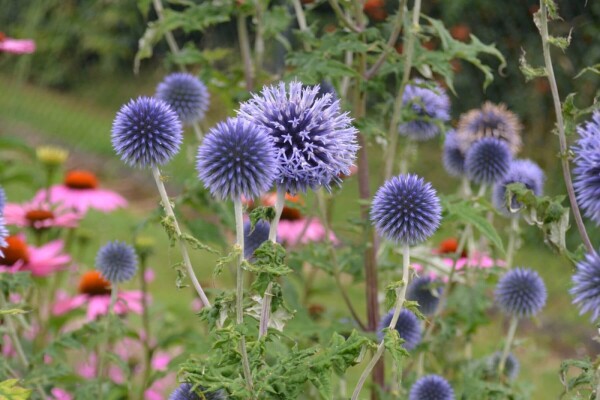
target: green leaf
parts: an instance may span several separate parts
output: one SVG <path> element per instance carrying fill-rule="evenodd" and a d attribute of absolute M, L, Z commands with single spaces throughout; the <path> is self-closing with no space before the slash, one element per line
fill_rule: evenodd
<path fill-rule="evenodd" d="M 0 309 L 0 315 L 12 315 L 25 314 L 30 312 L 32 310 L 28 310 L 13 308 L 11 309 Z"/>
<path fill-rule="evenodd" d="M 572 29 L 567 37 L 561 37 L 549 36 L 548 39 L 548 43 L 563 50 L 563 51 L 567 49 L 570 44 L 572 37 Z"/>
<path fill-rule="evenodd" d="M 183 232 L 180 236 L 181 240 L 185 241 L 187 243 L 194 249 L 199 250 L 203 250 L 213 254 L 219 254 L 219 252 L 211 247 L 201 242 L 197 239 L 189 234 Z"/>
<path fill-rule="evenodd" d="M 383 329 L 384 335 L 384 346 L 387 352 L 390 354 L 397 365 L 400 365 L 402 359 L 409 356 L 408 352 L 402 345 L 405 341 L 400 337 L 399 333 L 396 329 L 387 327 Z"/>
<path fill-rule="evenodd" d="M 0 400 L 26 400 L 30 398 L 31 390 L 27 389 L 17 386 L 18 380 L 16 379 L 11 379 L 0 382 Z"/>
<path fill-rule="evenodd" d="M 600 75 L 600 64 L 596 64 L 592 66 L 589 66 L 581 70 L 575 77 L 575 79 L 579 78 L 580 77 L 584 74 L 588 72 L 594 73 L 595 74 Z"/>
<path fill-rule="evenodd" d="M 519 67 L 521 71 L 525 77 L 526 81 L 541 77 L 547 77 L 547 72 L 545 67 L 534 67 L 528 64 L 526 57 L 526 53 L 523 49 L 521 56 L 519 59 Z"/>

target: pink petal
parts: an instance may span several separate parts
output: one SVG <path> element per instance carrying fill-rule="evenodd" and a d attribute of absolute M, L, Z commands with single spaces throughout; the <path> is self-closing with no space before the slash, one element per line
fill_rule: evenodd
<path fill-rule="evenodd" d="M 0 51 L 3 51 L 16 54 L 25 54 L 34 52 L 36 47 L 34 41 L 30 39 L 24 39 L 22 40 L 6 38 L 0 42 Z"/>

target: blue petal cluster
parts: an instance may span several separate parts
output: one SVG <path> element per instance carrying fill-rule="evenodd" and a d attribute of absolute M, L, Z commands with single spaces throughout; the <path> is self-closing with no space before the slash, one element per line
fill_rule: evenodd
<path fill-rule="evenodd" d="M 465 156 L 460 148 L 455 131 L 451 130 L 446 135 L 443 150 L 443 164 L 447 172 L 452 176 L 460 177 L 464 175 L 465 171 Z"/>
<path fill-rule="evenodd" d="M 406 296 L 407 300 L 419 302 L 419 311 L 425 315 L 430 315 L 434 314 L 438 306 L 442 289 L 440 286 L 440 281 L 427 276 L 421 276 L 411 281 L 407 289 Z"/>
<path fill-rule="evenodd" d="M 579 138 L 573 149 L 575 156 L 574 160 L 575 166 L 573 170 L 574 176 L 574 187 L 576 192 L 578 203 L 586 216 L 596 223 L 596 225 L 600 225 L 600 112 L 596 111 L 593 115 L 592 120 L 579 126 L 577 130 Z"/>
<path fill-rule="evenodd" d="M 403 244 L 415 245 L 428 239 L 438 229 L 441 219 L 441 208 L 439 198 L 430 183 L 424 181 L 424 179 L 412 174 L 406 174 L 394 177 L 387 181 L 379 188 L 374 197 L 371 210 L 371 220 L 379 234 L 393 241 Z"/>
<path fill-rule="evenodd" d="M 531 190 L 537 196 L 542 195 L 545 176 L 543 170 L 534 162 L 528 159 L 514 160 L 510 165 L 508 172 L 494 184 L 492 198 L 495 206 L 500 210 L 504 212 L 515 212 L 521 207 L 514 198 L 511 202 L 511 210 L 508 210 L 506 203 L 506 186 L 513 183 L 521 183 L 527 188 Z"/>
<path fill-rule="evenodd" d="M 220 199 L 236 199 L 242 196 L 249 198 L 256 198 L 270 189 L 277 173 L 277 166 L 276 152 L 271 139 L 262 128 L 240 118 L 229 118 L 225 122 L 221 122 L 211 129 L 198 149 L 197 158 L 197 170 L 199 177 L 214 196 Z"/>
<path fill-rule="evenodd" d="M 117 114 L 112 127 L 112 146 L 121 159 L 129 165 L 144 168 L 157 166 L 167 163 L 178 151 L 183 139 L 181 123 L 176 113 L 163 101 L 148 97 L 140 97 L 123 106 Z"/>
<path fill-rule="evenodd" d="M 172 73 L 166 77 L 156 88 L 156 98 L 165 101 L 176 112 L 183 123 L 188 125 L 202 120 L 209 106 L 210 99 L 210 95 L 207 88 L 203 82 L 195 76 L 189 73 Z"/>
<path fill-rule="evenodd" d="M 516 379 L 520 370 L 520 363 L 516 357 L 513 353 L 509 353 L 507 358 L 505 362 L 503 374 L 510 380 Z M 502 354 L 502 352 L 496 352 L 489 358 L 488 365 L 489 369 L 492 374 L 497 374 L 498 369 Z"/>
<path fill-rule="evenodd" d="M 467 177 L 474 182 L 480 184 L 491 184 L 503 177 L 508 171 L 513 158 L 507 145 L 501 140 L 494 138 L 483 138 L 473 144 L 466 154 L 465 163 L 465 169 Z"/>
<path fill-rule="evenodd" d="M 450 119 L 450 103 L 449 98 L 443 88 L 436 84 L 431 88 L 425 86 L 425 82 L 421 80 L 416 80 L 414 84 L 407 85 L 403 94 L 403 106 L 411 108 L 415 118 L 408 122 L 399 125 L 398 129 L 400 134 L 422 141 L 431 139 L 441 133 L 440 126 Z"/>
<path fill-rule="evenodd" d="M 495 292 L 495 296 L 496 302 L 502 311 L 509 315 L 521 318 L 535 316 L 544 307 L 547 297 L 547 293 L 545 285 L 542 279 L 537 272 L 530 269 L 520 268 L 516 268 L 507 272 L 498 283 Z"/>
<path fill-rule="evenodd" d="M 268 240 L 270 228 L 270 224 L 266 221 L 260 220 L 255 224 L 254 229 L 252 229 L 250 221 L 245 222 L 244 227 L 244 257 L 247 259 L 251 259 L 255 250 L 261 246 L 264 242 Z"/>
<path fill-rule="evenodd" d="M 6 194 L 4 188 L 0 186 L 0 215 L 3 215 L 4 213 L 4 208 L 6 204 L 7 200 Z"/>
<path fill-rule="evenodd" d="M 201 397 L 193 391 L 192 392 L 193 385 L 188 383 L 182 383 L 178 388 L 173 391 L 169 397 L 169 400 L 226 400 L 227 398 L 225 392 L 221 390 L 214 392 L 207 392 L 203 393 L 203 397 Z M 202 387 L 200 387 L 196 390 L 202 391 Z"/>
<path fill-rule="evenodd" d="M 331 94 L 319 95 L 320 85 L 304 86 L 299 82 L 295 81 L 287 85 L 283 82 L 275 86 L 265 86 L 259 96 L 255 94 L 251 100 L 242 104 L 238 113 L 239 117 L 265 128 L 274 141 L 279 167 L 276 183 L 291 193 L 304 192 L 309 188 L 316 189 L 322 186 L 329 190 L 331 185 L 341 183 L 340 174 L 349 176 L 358 148 L 356 140 L 357 131 L 351 124 L 351 120 L 347 113 L 341 113 L 339 100 L 332 100 Z"/>
<path fill-rule="evenodd" d="M 590 312 L 592 321 L 596 321 L 600 315 L 600 256 L 596 253 L 588 253 L 577 265 L 576 273 L 572 276 L 573 287 L 569 290 L 573 298 L 573 303 L 577 305 L 580 310 L 580 314 Z"/>
<path fill-rule="evenodd" d="M 125 243 L 117 241 L 113 241 L 106 244 L 98 251 L 95 262 L 97 268 L 105 279 L 113 283 L 120 283 L 132 279 L 136 272 L 138 263 L 137 256 L 133 247 Z"/>
<path fill-rule="evenodd" d="M 450 384 L 442 377 L 438 375 L 427 375 L 418 379 L 413 385 L 410 390 L 408 400 L 455 400 L 454 392 Z"/>
<path fill-rule="evenodd" d="M 399 335 L 405 342 L 401 345 L 407 350 L 412 350 L 421 342 L 422 334 L 421 325 L 419 320 L 414 313 L 406 309 L 401 310 L 401 311 L 397 322 L 395 328 Z M 389 327 L 393 317 L 394 310 L 392 310 L 382 318 L 380 322 L 380 326 L 378 331 L 378 335 L 382 340 L 383 336 L 383 329 Z"/>

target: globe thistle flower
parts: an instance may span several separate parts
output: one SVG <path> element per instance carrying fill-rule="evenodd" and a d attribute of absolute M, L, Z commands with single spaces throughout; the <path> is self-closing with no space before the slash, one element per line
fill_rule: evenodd
<path fill-rule="evenodd" d="M 488 137 L 494 137 L 506 143 L 513 155 L 519 152 L 522 145 L 521 133 L 522 127 L 518 117 L 503 104 L 496 105 L 489 102 L 485 102 L 481 109 L 474 109 L 461 116 L 458 123 L 457 132 L 458 145 L 465 154 L 473 144 L 483 138 Z"/>
<path fill-rule="evenodd" d="M 260 220 L 255 225 L 253 229 L 252 229 L 250 221 L 245 222 L 244 227 L 244 258 L 251 259 L 255 250 L 261 246 L 264 242 L 268 240 L 270 228 L 270 224 L 266 221 Z"/>
<path fill-rule="evenodd" d="M 406 298 L 411 301 L 417 301 L 419 305 L 419 310 L 425 315 L 430 315 L 434 314 L 438 306 L 440 300 L 441 288 L 439 285 L 440 282 L 433 278 L 428 276 L 421 276 L 411 281 L 407 289 Z"/>
<path fill-rule="evenodd" d="M 509 353 L 505 361 L 503 373 L 509 380 L 514 380 L 518 375 L 520 368 L 520 364 L 517 358 L 513 353 Z M 488 364 L 489 369 L 492 374 L 496 374 L 498 370 L 502 354 L 501 352 L 496 352 L 491 356 L 489 357 Z"/>
<path fill-rule="evenodd" d="M 450 101 L 444 89 L 436 83 L 433 88 L 425 87 L 424 81 L 420 80 L 416 80 L 414 84 L 407 85 L 403 94 L 403 106 L 411 108 L 415 118 L 408 122 L 399 125 L 399 133 L 404 136 L 408 136 L 413 139 L 421 141 L 432 139 L 440 133 L 440 125 L 450 119 Z"/>
<path fill-rule="evenodd" d="M 397 322 L 394 328 L 398 332 L 399 336 L 405 341 L 402 345 L 406 350 L 413 350 L 421 341 L 422 334 L 421 325 L 419 320 L 414 313 L 406 309 L 402 309 Z M 381 340 L 383 337 L 383 329 L 388 328 L 393 318 L 394 310 L 392 310 L 381 319 L 378 335 Z"/>
<path fill-rule="evenodd" d="M 575 156 L 574 160 L 575 166 L 573 172 L 575 176 L 574 181 L 574 187 L 576 192 L 578 203 L 586 216 L 596 223 L 596 225 L 600 225 L 600 112 L 597 111 L 593 113 L 592 121 L 578 126 L 577 130 L 579 137 L 573 149 Z"/>
<path fill-rule="evenodd" d="M 173 73 L 166 76 L 162 82 L 156 87 L 156 98 L 165 101 L 176 112 L 183 123 L 188 125 L 202 120 L 209 106 L 210 99 L 210 95 L 207 88 L 203 82 L 195 76 L 189 73 Z"/>
<path fill-rule="evenodd" d="M 453 129 L 446 134 L 443 150 L 443 164 L 449 175 L 458 177 L 463 176 L 465 172 L 465 156 L 460 148 L 456 134 L 456 133 Z"/>
<path fill-rule="evenodd" d="M 169 397 L 169 400 L 226 400 L 227 397 L 224 391 L 220 390 L 213 392 L 204 392 L 202 398 L 192 390 L 193 385 L 189 383 L 182 383 L 178 388 L 173 391 Z M 203 389 L 200 385 L 196 390 L 203 391 Z"/>
<path fill-rule="evenodd" d="M 304 192 L 309 188 L 316 189 L 322 186 L 329 190 L 332 183 L 340 184 L 341 180 L 340 175 L 348 175 L 355 159 L 358 148 L 356 137 L 357 131 L 351 124 L 351 119 L 348 114 L 341 112 L 339 100 L 332 100 L 331 94 L 319 95 L 320 86 L 305 87 L 299 82 L 295 81 L 287 85 L 283 82 L 276 86 L 265 86 L 259 96 L 255 94 L 251 100 L 241 105 L 238 116 L 265 128 L 274 141 L 279 167 L 276 183 L 290 193 Z"/>
<path fill-rule="evenodd" d="M 589 253 L 577 264 L 576 273 L 572 276 L 573 287 L 569 290 L 573 298 L 573 303 L 577 305 L 580 311 L 580 315 L 590 312 L 592 321 L 596 321 L 600 315 L 600 256 L 596 253 Z"/>
<path fill-rule="evenodd" d="M 250 198 L 255 198 L 267 191 L 271 187 L 277 172 L 277 165 L 276 152 L 271 139 L 260 127 L 240 118 L 229 118 L 225 122 L 221 122 L 211 129 L 198 149 L 197 158 L 197 169 L 199 177 L 210 191 L 212 195 L 220 199 L 245 197 Z"/>
<path fill-rule="evenodd" d="M 418 379 L 411 388 L 409 394 L 409 400 L 455 400 L 454 392 L 450 384 L 442 377 L 438 375 L 427 375 Z"/>
<path fill-rule="evenodd" d="M 520 268 L 516 268 L 509 271 L 500 279 L 495 290 L 495 296 L 496 302 L 502 311 L 512 316 L 521 318 L 535 316 L 544 307 L 547 297 L 547 293 L 545 285 L 538 273 L 530 269 Z"/>
<path fill-rule="evenodd" d="M 545 177 L 543 171 L 537 164 L 532 161 L 527 159 L 521 160 L 514 160 L 510 165 L 508 172 L 494 184 L 492 197 L 494 205 L 500 210 L 506 212 L 513 212 L 520 207 L 518 203 L 515 199 L 511 200 L 511 211 L 506 208 L 506 186 L 513 183 L 522 183 L 526 188 L 531 190 L 536 196 L 540 196 L 543 191 L 543 186 Z"/>
<path fill-rule="evenodd" d="M 111 139 L 113 148 L 123 161 L 129 165 L 142 168 L 153 167 L 167 163 L 177 153 L 182 142 L 182 125 L 176 113 L 163 101 L 148 97 L 140 97 L 121 107 L 113 122 Z"/>
<path fill-rule="evenodd" d="M 112 283 L 120 283 L 130 280 L 135 275 L 137 268 L 137 257 L 135 251 L 132 247 L 125 243 L 116 241 L 106 243 L 98 252 L 95 261 L 97 270 L 102 274 L 102 276 Z"/>
<path fill-rule="evenodd" d="M 441 210 L 440 201 L 430 183 L 424 181 L 424 179 L 412 174 L 407 174 L 394 177 L 387 181 L 379 188 L 374 197 L 371 210 L 371 220 L 379 234 L 393 241 L 403 244 L 414 245 L 422 242 L 429 238 L 438 229 L 441 218 Z"/>
<path fill-rule="evenodd" d="M 466 153 L 465 164 L 465 170 L 468 178 L 478 184 L 491 184 L 503 177 L 508 171 L 512 160 L 512 156 L 508 147 L 503 141 L 495 138 L 484 138 L 475 143 Z"/>

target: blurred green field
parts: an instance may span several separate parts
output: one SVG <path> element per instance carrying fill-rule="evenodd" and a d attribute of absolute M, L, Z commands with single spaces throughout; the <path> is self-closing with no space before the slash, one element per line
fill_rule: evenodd
<path fill-rule="evenodd" d="M 124 166 L 113 153 L 110 143 L 110 129 L 113 117 L 120 105 L 132 97 L 142 94 L 151 94 L 156 81 L 153 76 L 144 76 L 133 79 L 112 77 L 103 82 L 94 82 L 94 88 L 84 86 L 68 93 L 52 91 L 16 82 L 9 75 L 0 76 L 0 135 L 19 138 L 33 145 L 57 144 L 70 149 L 72 156 L 67 167 L 93 170 L 101 175 L 103 186 L 117 190 L 131 201 L 130 208 L 106 215 L 91 212 L 81 228 L 91 234 L 94 245 L 115 239 L 131 240 L 132 228 L 156 207 L 158 198 L 153 189 L 150 172 L 133 170 Z M 590 338 L 596 333 L 587 318 L 578 316 L 567 291 L 570 285 L 571 267 L 565 260 L 553 254 L 544 245 L 538 232 L 526 227 L 523 246 L 516 256 L 516 265 L 530 266 L 538 270 L 549 288 L 549 304 L 536 323 L 524 322 L 518 331 L 519 346 L 516 351 L 522 363 L 520 379 L 535 385 L 532 399 L 546 399 L 557 398 L 561 391 L 558 372 L 561 359 L 596 353 L 599 348 Z M 177 290 L 175 283 L 175 273 L 169 266 L 180 257 L 174 249 L 168 247 L 166 236 L 160 226 L 150 224 L 143 233 L 156 239 L 157 251 L 150 263 L 156 274 L 156 279 L 150 286 L 156 303 L 161 304 L 183 317 L 184 322 L 193 325 L 195 321 L 190 311 L 191 290 Z M 424 176 L 442 192 L 451 193 L 459 183 L 447 178 L 439 162 L 439 143 L 430 143 L 420 148 L 419 163 L 410 169 Z M 188 131 L 184 150 L 164 171 L 170 178 L 169 189 L 174 196 L 180 188 L 183 180 L 194 174 L 189 162 L 193 154 L 194 136 Z M 348 219 L 358 215 L 356 180 L 352 178 L 344 183 L 334 214 L 334 227 L 345 224 Z M 316 280 L 315 300 L 325 305 L 327 318 L 338 318 L 347 314 L 330 278 Z M 475 356 L 483 356 L 499 348 L 507 326 L 496 317 L 496 322 L 481 331 L 476 341 Z M 211 276 L 216 257 L 195 250 L 192 255 L 198 276 L 209 288 L 218 285 Z M 15 184 L 9 184 L 7 190 L 11 201 L 27 200 L 33 193 L 31 189 Z M 382 175 L 378 148 L 370 148 L 373 188 Z M 360 302 L 364 289 L 362 285 L 353 285 L 349 291 L 360 312 L 364 314 L 364 305 Z M 92 268 L 96 249 L 92 246 L 83 256 L 84 264 L 81 268 Z M 224 116 L 219 110 L 218 101 L 209 114 L 211 124 Z M 226 271 L 219 280 L 219 285 L 230 285 L 229 275 Z M 433 240 L 437 241 L 453 233 L 442 230 Z M 557 175 L 548 174 L 552 185 Z M 524 156 L 536 156 L 526 150 Z M 354 372 L 362 370 L 360 365 Z"/>

